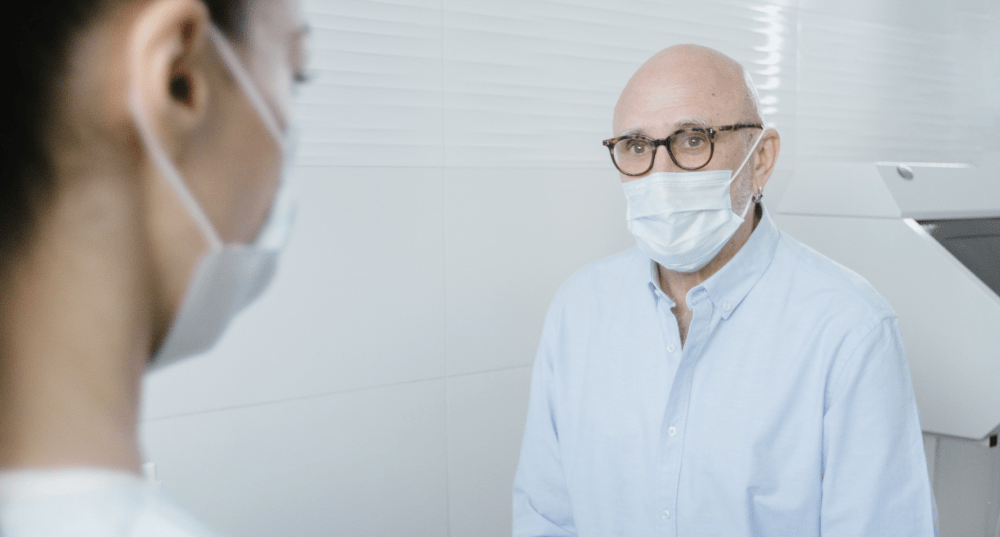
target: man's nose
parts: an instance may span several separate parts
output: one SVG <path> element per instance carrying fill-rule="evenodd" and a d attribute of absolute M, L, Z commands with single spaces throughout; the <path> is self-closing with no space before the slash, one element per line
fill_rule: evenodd
<path fill-rule="evenodd" d="M 655 148 L 653 167 L 648 173 L 667 172 L 675 172 L 682 171 L 672 160 L 665 145 L 660 145 Z"/>

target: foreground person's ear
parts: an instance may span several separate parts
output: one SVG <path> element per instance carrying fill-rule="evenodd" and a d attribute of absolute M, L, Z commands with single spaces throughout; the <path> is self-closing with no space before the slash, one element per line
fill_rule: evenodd
<path fill-rule="evenodd" d="M 209 14 L 203 3 L 197 0 L 155 0 L 142 6 L 130 29 L 128 54 L 129 62 L 129 96 L 140 108 L 151 129 L 169 152 L 175 149 L 179 138 L 194 129 L 205 119 L 210 92 L 208 86 L 211 44 L 207 41 L 206 28 L 210 23 Z"/>

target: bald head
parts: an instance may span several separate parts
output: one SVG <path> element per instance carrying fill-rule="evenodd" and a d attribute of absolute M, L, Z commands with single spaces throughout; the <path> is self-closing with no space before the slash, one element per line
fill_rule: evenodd
<path fill-rule="evenodd" d="M 681 121 L 694 120 L 712 125 L 723 125 L 735 123 L 762 123 L 759 98 L 748 72 L 735 60 L 715 50 L 698 45 L 684 44 L 664 49 L 644 63 L 626 85 L 615 108 L 613 129 L 616 137 L 638 129 L 642 116 L 675 117 Z"/>

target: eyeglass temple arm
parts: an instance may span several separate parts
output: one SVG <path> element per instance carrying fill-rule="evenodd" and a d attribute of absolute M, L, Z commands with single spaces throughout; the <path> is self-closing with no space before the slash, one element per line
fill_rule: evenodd
<path fill-rule="evenodd" d="M 763 129 L 763 125 L 759 124 L 736 124 L 732 125 L 720 127 L 716 130 L 721 131 L 737 130 L 745 128 L 759 128 Z"/>

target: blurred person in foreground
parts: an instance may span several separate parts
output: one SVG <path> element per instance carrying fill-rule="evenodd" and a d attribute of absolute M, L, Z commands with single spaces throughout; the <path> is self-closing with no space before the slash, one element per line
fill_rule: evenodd
<path fill-rule="evenodd" d="M 733 59 L 704 46 L 680 45 L 663 50 L 644 64 L 627 83 L 614 110 L 613 137 L 604 142 L 620 175 L 626 196 L 628 225 L 638 247 L 581 269 L 558 291 L 549 310 L 534 368 L 528 416 L 513 494 L 514 536 L 664 536 L 928 537 L 936 533 L 936 518 L 916 406 L 896 315 L 863 279 L 778 231 L 762 202 L 763 192 L 779 154 L 779 133 L 763 124 L 759 97 L 747 72 Z"/>
<path fill-rule="evenodd" d="M 2 33 L 12 57 L 6 78 L 12 101 L 5 107 L 0 235 L 0 533 L 4 536 L 206 536 L 211 534 L 141 476 L 142 455 L 137 436 L 143 376 L 147 371 L 210 348 L 236 313 L 260 294 L 272 276 L 291 223 L 291 208 L 282 190 L 291 95 L 303 72 L 305 30 L 297 0 L 37 0 L 19 17 L 6 17 Z"/>

